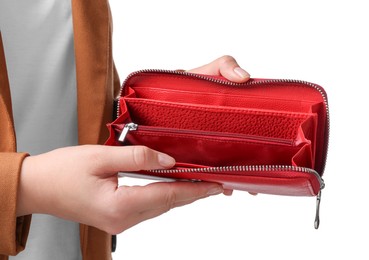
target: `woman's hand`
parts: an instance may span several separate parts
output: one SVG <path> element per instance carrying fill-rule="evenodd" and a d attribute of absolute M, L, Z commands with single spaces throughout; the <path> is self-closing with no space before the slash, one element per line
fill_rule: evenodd
<path fill-rule="evenodd" d="M 173 166 L 175 162 L 173 158 L 142 146 L 115 147 L 98 145 L 87 145 L 59 149 L 43 154 L 29 157 L 24 160 L 21 175 L 21 184 L 18 199 L 18 215 L 24 215 L 34 213 L 41 213 L 54 215 L 66 219 L 94 226 L 112 234 L 116 234 L 144 220 L 155 217 L 175 207 L 181 206 L 211 195 L 222 193 L 223 189 L 220 185 L 212 183 L 193 183 L 187 182 L 155 183 L 142 187 L 128 187 L 124 186 L 118 187 L 117 171 L 132 171 L 169 168 Z"/>
<path fill-rule="evenodd" d="M 239 66 L 235 59 L 232 56 L 226 55 L 221 57 L 206 65 L 193 69 L 189 70 L 189 72 L 203 74 L 219 76 L 222 76 L 226 78 L 231 81 L 239 83 L 245 82 L 250 79 L 250 74 Z"/>
<path fill-rule="evenodd" d="M 136 186 L 130 187 L 124 186 L 118 187 L 117 171 L 132 171 L 169 168 L 173 166 L 175 162 L 173 158 L 145 147 L 139 146 L 116 147 L 96 145 L 87 145 L 57 149 L 48 153 L 28 157 L 24 160 L 21 175 L 21 180 L 18 198 L 17 215 L 25 215 L 35 213 L 51 214 L 62 218 L 94 226 L 112 234 L 117 234 L 140 222 L 157 216 L 175 207 L 181 206 L 211 195 L 219 194 L 223 192 L 221 185 L 212 183 L 192 183 L 188 182 L 156 183 L 141 187 Z"/>
<path fill-rule="evenodd" d="M 59 217 L 93 226 L 112 234 L 117 234 L 143 221 L 160 215 L 175 207 L 182 206 L 203 198 L 222 193 L 230 195 L 233 191 L 223 189 L 220 184 L 201 182 L 197 183 L 185 182 L 154 183 L 144 186 L 136 186 L 130 187 L 124 186 L 118 187 L 118 181 L 117 172 L 171 168 L 175 163 L 174 158 L 142 146 L 115 147 L 96 145 L 81 146 L 61 148 L 41 155 L 27 157 L 23 162 L 18 196 L 17 211 L 18 216 L 36 213 L 50 214 Z M 216 75 L 221 75 L 234 82 L 243 82 L 249 80 L 249 74 L 239 67 L 236 61 L 231 56 L 225 56 L 189 72 Z"/>

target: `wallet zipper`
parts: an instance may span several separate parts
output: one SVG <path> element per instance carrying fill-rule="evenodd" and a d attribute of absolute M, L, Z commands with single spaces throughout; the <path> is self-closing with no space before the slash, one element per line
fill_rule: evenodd
<path fill-rule="evenodd" d="M 288 171 L 293 172 L 306 173 L 314 175 L 317 179 L 320 185 L 320 189 L 317 195 L 316 200 L 316 206 L 314 226 L 317 230 L 320 223 L 320 204 L 321 200 L 322 190 L 325 186 L 324 181 L 320 175 L 314 170 L 309 168 L 287 165 L 242 165 L 240 166 L 229 166 L 196 168 L 180 169 L 167 169 L 149 170 L 149 172 L 164 174 L 192 173 L 207 173 L 230 172 L 234 172 L 261 171 L 259 172 L 266 171 L 272 172 L 283 171 Z M 128 123 L 124 125 L 124 126 L 120 135 L 118 139 L 120 142 L 124 142 L 129 132 L 138 130 L 139 127 L 138 124 L 132 123 Z M 163 131 L 165 130 L 157 127 L 157 131 Z M 285 140 L 277 140 L 282 141 L 286 144 Z M 291 144 L 291 142 L 288 143 Z"/>

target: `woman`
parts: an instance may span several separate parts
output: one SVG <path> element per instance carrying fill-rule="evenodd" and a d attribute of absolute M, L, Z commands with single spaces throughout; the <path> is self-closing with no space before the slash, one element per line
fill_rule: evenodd
<path fill-rule="evenodd" d="M 31 230 L 26 250 L 13 259 L 111 259 L 111 234 L 117 234 L 140 222 L 157 216 L 175 207 L 185 205 L 200 199 L 225 192 L 220 185 L 211 183 L 156 183 L 141 187 L 117 187 L 117 172 L 155 169 L 172 167 L 175 162 L 170 156 L 142 147 L 110 147 L 102 146 L 107 137 L 106 123 L 111 121 L 113 99 L 119 88 L 119 80 L 113 63 L 111 47 L 111 20 L 108 0 L 77 0 L 31 1 L 2 1 L 0 8 L 0 25 L 4 46 L 0 40 L 0 231 L 0 260 L 7 259 L 7 255 L 16 255 L 25 248 L 30 226 Z M 190 72 L 221 75 L 235 82 L 243 82 L 249 80 L 249 74 L 238 66 L 233 57 L 225 56 Z M 6 69 L 5 56 L 8 64 L 9 78 Z M 31 224 L 31 213 L 35 216 Z M 16 146 L 15 133 L 18 141 Z M 82 223 L 78 229 L 77 223 Z"/>

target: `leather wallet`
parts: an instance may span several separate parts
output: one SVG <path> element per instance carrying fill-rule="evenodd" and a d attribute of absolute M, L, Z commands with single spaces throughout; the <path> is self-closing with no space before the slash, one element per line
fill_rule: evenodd
<path fill-rule="evenodd" d="M 117 119 L 108 126 L 111 135 L 105 144 L 114 146 L 129 145 L 143 145 L 168 154 L 175 158 L 177 162 L 174 168 L 165 170 L 139 171 L 138 175 L 181 180 L 220 182 L 225 188 L 258 193 L 297 196 L 317 196 L 315 228 L 319 227 L 319 207 L 324 183 L 322 177 L 326 162 L 329 134 L 329 115 L 327 95 L 323 88 L 316 84 L 295 80 L 269 79 L 251 79 L 245 83 L 237 83 L 231 82 L 222 77 L 197 74 L 179 71 L 153 70 L 144 70 L 131 73 L 123 83 L 117 106 Z"/>

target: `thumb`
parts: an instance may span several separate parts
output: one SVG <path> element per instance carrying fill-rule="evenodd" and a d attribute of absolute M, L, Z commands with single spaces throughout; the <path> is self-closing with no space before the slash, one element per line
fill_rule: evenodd
<path fill-rule="evenodd" d="M 103 150 L 99 159 L 99 163 L 104 173 L 115 173 L 119 171 L 135 171 L 144 170 L 161 169 L 173 167 L 175 163 L 175 159 L 168 155 L 151 149 L 147 147 L 143 146 L 129 146 L 119 147 L 103 146 Z"/>

